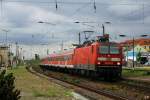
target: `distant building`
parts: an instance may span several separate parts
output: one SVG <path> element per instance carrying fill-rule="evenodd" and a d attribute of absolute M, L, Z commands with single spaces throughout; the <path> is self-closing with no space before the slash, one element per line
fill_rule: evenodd
<path fill-rule="evenodd" d="M 142 46 L 136 45 L 134 48 L 134 60 L 135 62 L 137 58 L 137 54 L 140 52 L 141 53 L 146 53 L 147 52 L 146 49 L 145 50 Z M 131 51 L 125 51 L 125 52 L 126 62 L 127 60 L 128 59 L 133 60 L 133 49 L 129 50 Z"/>
<path fill-rule="evenodd" d="M 131 60 L 135 59 L 134 60 L 135 62 L 137 59 L 137 51 L 136 53 L 135 51 L 133 55 L 133 51 L 128 51 L 126 52 L 125 53 L 125 59 L 126 61 Z M 134 55 L 134 59 L 133 57 Z"/>
<path fill-rule="evenodd" d="M 140 39 L 135 39 L 134 42 L 136 48 L 137 44 L 139 46 L 143 49 L 143 47 L 146 51 L 144 52 L 150 52 L 150 39 L 148 38 L 138 38 Z M 133 50 L 133 40 L 127 40 L 125 41 L 120 43 L 121 45 L 122 46 L 123 46 L 125 51 L 128 50 L 129 52 L 132 48 Z"/>
<path fill-rule="evenodd" d="M 135 52 L 139 53 L 140 52 L 147 52 L 147 51 L 143 46 L 137 45 L 134 47 L 134 53 Z M 133 50 L 133 49 L 131 50 L 132 52 Z"/>
<path fill-rule="evenodd" d="M 150 52 L 150 39 L 148 38 L 138 38 L 140 39 L 135 39 L 134 42 L 134 56 L 133 53 L 133 40 L 127 40 L 123 42 L 120 43 L 121 46 L 123 46 L 124 54 L 126 61 L 128 61 L 133 60 L 133 57 L 135 62 L 136 60 L 137 62 L 137 54 L 140 52 L 142 55 L 141 54 L 142 58 L 144 53 L 145 57 L 146 60 L 148 57 L 147 53 L 148 55 Z"/>
<path fill-rule="evenodd" d="M 0 46 L 0 67 L 5 66 L 6 68 L 9 64 L 9 53 L 8 55 L 9 51 L 9 47 L 5 46 Z"/>

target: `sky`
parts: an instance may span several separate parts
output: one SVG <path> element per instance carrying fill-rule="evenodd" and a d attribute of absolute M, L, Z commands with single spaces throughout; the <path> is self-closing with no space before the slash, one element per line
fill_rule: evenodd
<path fill-rule="evenodd" d="M 47 48 L 51 54 L 54 51 L 60 50 L 60 44 L 64 43 L 64 48 L 71 48 L 71 43 L 78 43 L 78 33 L 89 30 L 96 31 L 89 36 L 93 37 L 97 35 L 102 35 L 102 25 L 103 23 L 106 29 L 106 33 L 109 33 L 111 37 L 111 41 L 122 41 L 127 39 L 131 39 L 132 37 L 139 38 L 143 34 L 150 35 L 150 1 L 148 0 L 2 0 L 0 7 L 0 43 L 6 43 L 13 45 L 17 42 L 24 51 L 24 55 L 29 58 L 36 53 L 39 53 L 42 57 L 46 55 Z M 123 34 L 127 36 L 126 38 L 119 37 L 119 34 Z M 84 39 L 84 34 L 81 34 L 82 42 Z M 12 46 L 12 51 L 15 52 L 15 46 Z M 40 21 L 44 22 L 46 23 L 37 23 Z M 110 24 L 106 24 L 105 22 L 110 22 Z M 4 30 L 8 30 L 7 34 Z M 57 10 L 56 7 L 56 1 L 57 3 Z M 78 21 L 79 23 L 74 23 Z"/>

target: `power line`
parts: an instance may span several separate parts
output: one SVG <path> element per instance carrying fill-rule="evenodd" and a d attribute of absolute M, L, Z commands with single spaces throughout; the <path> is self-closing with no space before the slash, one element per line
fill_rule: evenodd
<path fill-rule="evenodd" d="M 145 17 L 144 5 L 144 3 L 142 7 L 143 9 L 143 24 L 144 22 L 144 18 L 145 20 L 144 16 Z"/>
<path fill-rule="evenodd" d="M 57 0 L 55 0 L 56 5 L 55 6 L 57 11 L 58 7 Z"/>
<path fill-rule="evenodd" d="M 72 18 L 74 16 L 81 11 L 81 10 L 87 8 L 85 7 L 89 7 L 87 6 L 91 4 L 91 3 L 87 4 L 84 4 L 84 5 L 80 7 L 76 10 L 75 11 L 71 16 Z"/>
<path fill-rule="evenodd" d="M 58 9 L 58 3 L 63 4 L 75 4 L 80 5 L 78 4 L 82 5 L 80 4 L 84 5 L 80 7 L 70 16 L 72 17 L 76 15 L 78 13 L 83 9 L 84 9 L 89 6 L 89 5 L 93 3 L 93 5 L 95 13 L 96 13 L 97 8 L 96 5 L 132 5 L 130 6 L 135 5 L 137 5 L 142 6 L 143 12 L 141 15 L 143 16 L 143 24 L 144 22 L 145 13 L 144 15 L 145 11 L 144 13 L 145 5 L 150 5 L 150 4 L 143 3 L 143 4 L 135 2 L 136 3 L 129 3 L 131 4 L 127 3 L 117 3 L 119 4 L 111 3 L 105 3 L 97 2 L 94 0 L 86 2 L 81 1 L 79 2 L 65 1 L 67 2 L 63 1 L 57 1 L 59 0 L 50 1 L 21 1 L 17 0 L 19 1 L 14 0 L 14 1 L 9 0 L 5 0 L 4 2 L 4 0 L 0 0 L 1 2 L 1 15 L 2 17 L 3 9 L 3 3 L 6 2 L 13 2 L 28 3 L 42 3 L 46 4 L 47 3 L 51 4 L 55 4 L 56 12 Z M 132 12 L 132 13 L 133 14 L 135 11 Z"/>
<path fill-rule="evenodd" d="M 95 0 L 94 1 L 94 6 L 93 4 L 94 8 L 95 14 L 96 12 L 96 4 Z"/>
<path fill-rule="evenodd" d="M 1 9 L 1 19 L 3 15 L 3 0 L 0 0 L 1 5 L 0 3 Z"/>
<path fill-rule="evenodd" d="M 67 2 L 63 1 L 58 1 L 57 0 L 53 1 L 18 1 L 14 0 L 16 1 L 5 0 L 4 2 L 14 2 L 27 3 L 49 3 L 56 4 L 56 1 L 57 1 L 57 5 L 58 3 L 63 4 L 87 4 L 91 3 L 91 1 L 85 2 L 80 2 L 82 1 L 78 2 L 66 1 Z M 132 3 L 115 3 L 117 4 L 113 3 L 106 3 L 96 2 L 96 4 L 101 5 L 144 5 L 142 4 L 146 5 L 150 5 L 150 4 L 146 3 L 136 3 L 138 2 Z M 1 1 L 2 1 L 3 0 L 1 0 Z M 95 1 L 96 0 L 94 0 L 94 1 Z"/>

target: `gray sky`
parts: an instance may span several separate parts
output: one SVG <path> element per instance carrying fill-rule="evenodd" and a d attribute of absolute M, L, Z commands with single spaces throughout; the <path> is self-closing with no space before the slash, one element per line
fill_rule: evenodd
<path fill-rule="evenodd" d="M 105 22 L 112 22 L 108 25 L 105 24 L 106 32 L 110 34 L 112 40 L 119 41 L 124 39 L 118 37 L 119 34 L 124 34 L 128 36 L 126 39 L 133 37 L 138 37 L 142 34 L 146 34 L 150 35 L 150 1 L 148 0 L 95 0 L 96 11 L 94 8 L 94 0 L 57 0 L 57 11 L 56 6 L 55 0 L 2 0 L 1 8 L 0 13 L 1 11 L 0 22 L 0 42 L 6 42 L 6 34 L 2 29 L 10 30 L 7 35 L 9 43 L 13 43 L 17 42 L 23 45 L 39 45 L 43 44 L 56 45 L 60 45 L 61 42 L 64 41 L 64 43 L 68 45 L 78 41 L 78 34 L 76 33 L 87 30 L 92 30 L 96 32 L 93 36 L 97 34 L 102 35 L 102 29 L 101 25 Z M 77 21 L 84 22 L 97 22 L 95 23 L 85 23 L 89 25 L 85 25 L 79 23 L 73 23 Z M 41 21 L 52 23 L 56 25 L 46 24 L 41 24 L 36 22 Z M 95 27 L 87 26 L 90 25 Z"/>

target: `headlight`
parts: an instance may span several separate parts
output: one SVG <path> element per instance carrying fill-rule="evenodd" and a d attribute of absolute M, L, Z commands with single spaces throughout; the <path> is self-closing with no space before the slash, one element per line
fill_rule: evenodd
<path fill-rule="evenodd" d="M 99 62 L 96 64 L 100 65 L 102 63 Z"/>
<path fill-rule="evenodd" d="M 117 65 L 121 65 L 120 62 L 117 62 Z"/>

